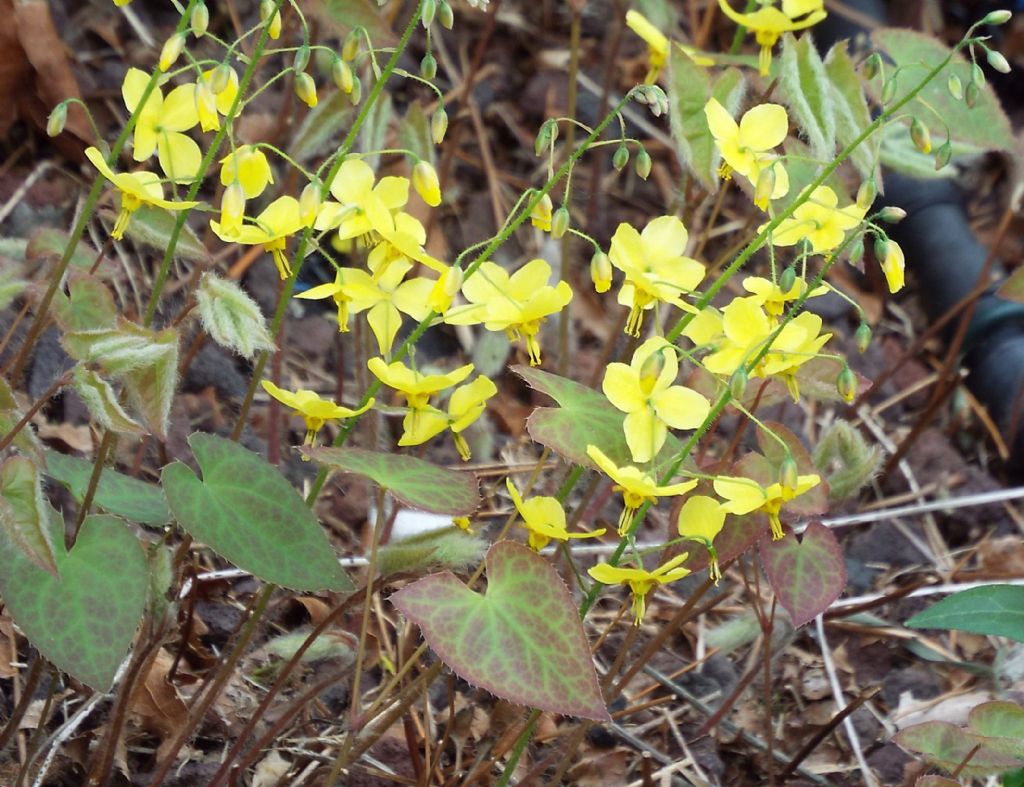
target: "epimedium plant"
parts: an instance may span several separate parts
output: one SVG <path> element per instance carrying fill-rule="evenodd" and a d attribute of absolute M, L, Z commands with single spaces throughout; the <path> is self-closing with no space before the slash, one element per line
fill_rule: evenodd
<path fill-rule="evenodd" d="M 444 203 L 432 147 L 444 143 L 448 124 L 430 43 L 457 20 L 447 0 L 418 0 L 395 47 L 383 48 L 356 25 L 336 49 L 313 41 L 299 3 L 262 0 L 259 17 L 232 43 L 213 36 L 203 0 L 189 0 L 150 73 L 129 68 L 121 88 L 128 120 L 116 140 L 84 151 L 96 176 L 70 234 L 44 239 L 56 261 L 0 388 L 0 550 L 0 592 L 13 618 L 45 659 L 94 690 L 127 693 L 154 641 L 169 635 L 168 593 L 193 539 L 265 583 L 214 682 L 156 765 L 159 782 L 244 651 L 275 588 L 341 594 L 335 616 L 358 604 L 363 609 L 353 680 L 367 667 L 372 598 L 392 575 L 405 583 L 389 601 L 422 631 L 425 643 L 406 657 L 376 701 L 365 708 L 354 691 L 347 735 L 330 771 L 330 782 L 379 734 L 381 721 L 416 698 L 397 689 L 430 647 L 441 660 L 419 671 L 421 688 L 444 666 L 497 696 L 534 709 L 505 769 L 506 782 L 541 710 L 600 721 L 610 719 L 581 622 L 610 585 L 628 589 L 634 625 L 643 624 L 649 594 L 698 570 L 717 583 L 727 565 L 754 549 L 779 602 L 799 626 L 821 614 L 844 589 L 842 549 L 828 528 L 813 522 L 798 539 L 791 526 L 826 512 L 832 495 L 851 496 L 876 471 L 876 457 L 862 441 L 836 431 L 811 455 L 792 432 L 755 415 L 759 405 L 807 396 L 854 401 L 861 384 L 806 301 L 837 289 L 827 275 L 841 259 L 860 266 L 869 242 L 892 293 L 904 286 L 903 254 L 883 225 L 900 218 L 894 209 L 875 210 L 880 166 L 912 149 L 917 171 L 925 156 L 939 172 L 959 152 L 1003 147 L 1005 122 L 976 59 L 1004 71 L 1005 63 L 977 32 L 980 25 L 1005 23 L 1008 13 L 990 13 L 952 51 L 896 31 L 879 31 L 874 43 L 891 58 L 852 56 L 842 44 L 821 58 L 805 31 L 825 17 L 821 0 L 786 0 L 744 13 L 719 0 L 725 14 L 757 38 L 758 57 L 704 52 L 671 40 L 634 10 L 625 21 L 648 44 L 650 71 L 594 128 L 568 117 L 544 122 L 534 149 L 547 163 L 547 179 L 522 193 L 497 234 L 445 262 L 426 250 L 427 230 L 410 209 L 411 192 L 430 208 Z M 687 176 L 711 194 L 736 185 L 762 216 L 753 235 L 717 270 L 705 264 L 683 219 L 671 214 L 619 225 L 606 249 L 572 224 L 572 174 L 587 151 L 612 145 L 614 166 L 647 177 L 653 164 L 641 141 L 627 137 L 623 109 L 633 102 L 668 120 Z M 526 428 L 544 453 L 531 478 L 505 481 L 512 514 L 490 545 L 472 534 L 481 494 L 471 474 L 432 463 L 418 449 L 445 435 L 465 461 L 472 457 L 467 432 L 499 391 L 493 377 L 468 364 L 435 369 L 418 364 L 415 349 L 428 328 L 444 325 L 505 334 L 526 362 L 508 368 L 556 405 L 533 409 Z M 182 359 L 181 338 L 193 320 L 210 339 L 254 364 L 233 437 L 194 433 L 188 440 L 198 471 L 178 460 L 164 466 L 155 485 L 108 468 L 118 443 L 166 437 Z M 552 372 L 547 338 L 576 295 L 570 276 L 539 257 L 510 269 L 494 260 L 500 248 L 529 222 L 534 231 L 587 246 L 592 284 L 622 316 L 625 352 L 607 362 L 593 388 L 574 381 L 563 344 L 558 374 Z M 349 404 L 263 378 L 292 297 L 333 302 L 339 334 L 367 328 L 366 389 Z M 346 109 L 345 137 L 326 157 L 236 140 L 237 125 L 266 86 L 284 78 L 313 113 Z M 314 508 L 331 472 L 360 475 L 378 489 L 368 569 L 359 581 L 342 569 Z M 300 455 L 319 469 L 304 498 L 275 466 L 236 442 L 260 387 L 306 425 Z M 221 243 L 258 247 L 272 258 L 281 281 L 281 297 L 269 323 L 240 286 L 208 265 L 193 227 L 202 221 Z M 93 462 L 44 450 L 29 425 L 32 415 L 65 386 L 76 390 L 103 436 Z M 164 250 L 140 318 L 121 315 L 101 270 L 109 245 L 127 241 Z M 369 132 L 398 78 L 424 84 L 442 100 L 429 119 L 418 109 L 419 143 L 396 150 Z M 606 559 L 583 570 L 572 545 L 607 534 L 582 522 L 571 493 L 586 473 L 615 491 L 617 542 Z M 28 359 L 51 318 L 75 366 L 30 406 L 15 393 Z M 449 516 L 453 527 L 402 552 L 381 543 L 388 512 L 397 505 Z M 724 464 L 702 458 L 712 425 L 730 411 L 756 426 L 759 449 Z M 384 451 L 352 446 L 356 423 L 379 413 L 402 418 L 398 444 Z M 675 531 L 652 555 L 635 538 L 651 506 L 673 507 Z M 185 309 L 169 318 L 159 310 L 176 258 L 194 260 Z M 47 477 L 65 486 L 80 505 L 69 532 L 44 495 Z M 313 251 L 334 267 L 334 281 L 296 293 L 297 277 Z M 531 491 L 550 451 L 570 468 L 554 496 Z M 426 29 L 427 54 L 417 75 L 397 65 L 419 27 Z M 746 276 L 731 299 L 722 290 L 760 250 L 769 260 L 769 276 Z M 551 544 L 570 562 L 575 584 L 568 588 L 544 551 Z M 250 726 L 229 752 L 215 783 L 226 779 L 253 731 Z M 105 226 L 108 240 L 98 253 L 81 242 L 88 226 Z M 47 131 L 61 134 L 69 102 L 54 108 Z M 558 143 L 569 127 L 586 138 L 568 148 Z M 866 320 L 856 334 L 862 350 L 871 339 Z M 319 444 L 326 424 L 337 425 L 331 444 Z M 108 197 L 118 205 L 111 222 L 102 207 Z M 323 628 L 317 628 L 294 656 L 299 659 Z M 407 317 L 416 327 L 400 340 Z"/>

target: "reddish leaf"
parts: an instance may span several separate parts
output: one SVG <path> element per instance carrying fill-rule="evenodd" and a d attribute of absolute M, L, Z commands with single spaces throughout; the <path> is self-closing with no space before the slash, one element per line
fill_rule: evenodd
<path fill-rule="evenodd" d="M 783 539 L 773 542 L 768 534 L 762 536 L 759 547 L 765 573 L 781 604 L 789 612 L 795 626 L 801 626 L 826 610 L 845 588 L 847 577 L 845 563 L 841 550 L 831 530 L 818 521 L 809 526 L 800 541 L 788 528 Z"/>

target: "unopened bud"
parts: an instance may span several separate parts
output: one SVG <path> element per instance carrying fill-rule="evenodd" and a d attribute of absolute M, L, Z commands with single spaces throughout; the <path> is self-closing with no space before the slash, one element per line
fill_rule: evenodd
<path fill-rule="evenodd" d="M 977 62 L 973 62 L 971 66 L 971 82 L 977 84 L 979 88 L 984 87 L 986 80 L 985 74 L 983 69 Z"/>
<path fill-rule="evenodd" d="M 652 161 L 645 148 L 641 147 L 638 151 L 635 160 L 634 167 L 637 174 L 642 180 L 646 180 L 650 174 L 652 167 Z"/>
<path fill-rule="evenodd" d="M 741 366 L 732 373 L 729 379 L 729 390 L 732 398 L 738 401 L 742 399 L 748 383 L 748 376 L 745 367 Z"/>
<path fill-rule="evenodd" d="M 895 76 L 893 76 L 884 83 L 880 98 L 883 105 L 892 102 L 895 95 L 897 85 Z"/>
<path fill-rule="evenodd" d="M 213 71 L 211 78 L 211 85 L 213 92 L 219 94 L 228 88 L 232 81 L 233 70 L 231 66 L 226 63 L 220 63 Z"/>
<path fill-rule="evenodd" d="M 646 104 L 654 116 L 658 117 L 668 110 L 668 97 L 658 85 L 641 85 L 634 91 L 634 97 L 639 103 Z"/>
<path fill-rule="evenodd" d="M 432 207 L 438 206 L 441 201 L 441 194 L 438 176 L 433 166 L 428 161 L 420 160 L 414 167 L 412 175 L 412 183 L 416 191 L 427 204 Z"/>
<path fill-rule="evenodd" d="M 1012 17 L 1012 13 L 1008 10 L 995 10 L 986 15 L 981 21 L 980 24 L 985 25 L 991 25 L 996 26 L 1006 24 Z"/>
<path fill-rule="evenodd" d="M 598 250 L 591 258 L 590 267 L 591 278 L 595 288 L 596 292 L 601 293 L 607 292 L 611 286 L 613 273 L 611 264 L 608 255 L 602 251 Z"/>
<path fill-rule="evenodd" d="M 980 90 L 978 84 L 972 81 L 966 86 L 964 96 L 965 103 L 968 108 L 973 108 L 976 104 L 980 94 Z"/>
<path fill-rule="evenodd" d="M 542 125 L 535 140 L 535 155 L 540 156 L 552 145 L 557 138 L 558 134 L 557 121 L 554 119 L 548 119 Z"/>
<path fill-rule="evenodd" d="M 358 76 L 353 75 L 352 84 L 352 89 L 349 94 L 349 99 L 353 105 L 357 105 L 360 103 L 361 99 L 362 86 L 361 81 Z"/>
<path fill-rule="evenodd" d="M 936 152 L 935 161 L 935 166 L 936 170 L 940 170 L 949 164 L 951 160 L 953 151 L 952 146 L 948 139 Z"/>
<path fill-rule="evenodd" d="M 304 226 L 308 227 L 313 225 L 319 212 L 321 205 L 321 186 L 319 182 L 313 181 L 306 185 L 300 195 L 299 204 L 300 218 Z"/>
<path fill-rule="evenodd" d="M 947 81 L 947 88 L 950 94 L 955 100 L 963 100 L 963 84 L 959 77 L 955 74 L 951 74 Z"/>
<path fill-rule="evenodd" d="M 569 227 L 571 217 L 568 209 L 565 205 L 561 205 L 553 214 L 551 228 L 551 234 L 554 239 L 559 239 L 564 236 Z"/>
<path fill-rule="evenodd" d="M 273 0 L 261 0 L 260 7 L 260 19 L 267 27 L 268 34 L 271 39 L 278 39 L 281 33 L 282 23 L 281 16 Z"/>
<path fill-rule="evenodd" d="M 799 482 L 799 470 L 797 464 L 792 455 L 787 453 L 783 460 L 779 470 L 779 481 L 783 491 L 791 494 L 796 492 Z"/>
<path fill-rule="evenodd" d="M 454 22 L 454 15 L 450 4 L 444 0 L 439 1 L 437 11 L 437 18 L 440 23 L 445 29 L 450 30 L 453 28 Z"/>
<path fill-rule="evenodd" d="M 424 79 L 431 80 L 436 76 L 437 70 L 437 62 L 433 55 L 429 52 L 427 52 L 422 59 L 420 65 L 420 74 Z"/>
<path fill-rule="evenodd" d="M 998 72 L 1005 74 L 1010 73 L 1011 67 L 1005 56 L 995 50 L 988 50 L 987 55 L 988 62 L 991 67 Z"/>
<path fill-rule="evenodd" d="M 209 80 L 199 79 L 196 84 L 194 95 L 198 115 L 203 131 L 217 130 L 220 126 L 217 110 L 217 99 Z"/>
<path fill-rule="evenodd" d="M 923 154 L 929 154 L 932 149 L 932 144 L 929 129 L 916 117 L 912 119 L 910 130 L 911 138 L 916 148 Z"/>
<path fill-rule="evenodd" d="M 66 102 L 61 102 L 54 107 L 47 120 L 46 129 L 46 133 L 51 137 L 55 137 L 62 133 L 65 127 L 67 118 L 67 106 Z"/>
<path fill-rule="evenodd" d="M 878 214 L 879 220 L 887 223 L 894 224 L 898 223 L 906 217 L 907 213 L 904 209 L 894 206 L 885 206 Z"/>
<path fill-rule="evenodd" d="M 294 71 L 304 71 L 309 62 L 310 56 L 310 48 L 307 44 L 303 44 L 296 49 L 293 64 Z"/>
<path fill-rule="evenodd" d="M 439 107 L 433 114 L 431 118 L 431 135 L 433 140 L 436 145 L 441 145 L 448 127 L 448 116 L 443 107 Z"/>
<path fill-rule="evenodd" d="M 295 77 L 295 92 L 298 97 L 311 108 L 317 106 L 318 100 L 315 83 L 312 77 L 308 74 L 304 72 L 298 72 Z"/>
<path fill-rule="evenodd" d="M 433 23 L 436 14 L 437 6 L 436 0 L 422 0 L 421 22 L 425 28 L 429 28 Z"/>
<path fill-rule="evenodd" d="M 856 198 L 856 204 L 859 209 L 866 211 L 873 203 L 877 195 L 877 186 L 873 178 L 870 178 L 862 182 L 858 190 Z"/>
<path fill-rule="evenodd" d="M 864 243 L 862 238 L 858 237 L 851 245 L 849 248 L 848 255 L 849 263 L 854 266 L 859 267 L 863 259 L 865 251 Z"/>
<path fill-rule="evenodd" d="M 348 33 L 342 46 L 341 55 L 342 59 L 348 62 L 353 61 L 360 51 L 361 41 L 360 28 L 355 28 Z"/>
<path fill-rule="evenodd" d="M 206 34 L 209 23 L 209 12 L 208 8 L 203 0 L 199 0 L 193 8 L 190 17 L 190 25 L 191 31 L 196 38 L 200 38 Z"/>
<path fill-rule="evenodd" d="M 787 294 L 792 291 L 796 283 L 797 273 L 794 266 L 789 266 L 784 270 L 780 276 L 778 285 L 780 290 L 783 294 Z"/>
<path fill-rule="evenodd" d="M 176 62 L 184 48 L 185 40 L 185 36 L 179 33 L 175 33 L 167 39 L 162 48 L 158 65 L 159 70 L 163 72 L 167 71 Z"/>
<path fill-rule="evenodd" d="M 640 376 L 641 380 L 655 380 L 659 378 L 665 367 L 666 361 L 665 356 L 666 348 L 662 348 L 657 350 L 647 357 L 641 367 L 640 372 Z"/>
<path fill-rule="evenodd" d="M 870 55 L 865 62 L 862 70 L 863 76 L 866 80 L 871 80 L 881 71 L 882 63 L 881 56 L 876 52 Z"/>
<path fill-rule="evenodd" d="M 241 231 L 246 203 L 246 199 L 243 187 L 236 181 L 226 187 L 222 197 L 221 210 L 221 231 L 228 237 L 237 237 Z"/>
<path fill-rule="evenodd" d="M 855 342 L 858 352 L 863 353 L 868 349 L 872 336 L 872 332 L 870 326 L 865 322 L 861 322 L 855 333 Z"/>
<path fill-rule="evenodd" d="M 617 171 L 621 171 L 628 163 L 630 157 L 628 148 L 625 144 L 621 144 L 616 150 L 613 156 L 612 162 L 613 166 Z"/>
<path fill-rule="evenodd" d="M 335 58 L 332 63 L 331 70 L 332 80 L 336 86 L 346 94 L 350 94 L 352 90 L 354 76 L 351 68 L 347 62 L 340 58 Z"/>
<path fill-rule="evenodd" d="M 775 166 L 768 166 L 760 171 L 755 185 L 754 198 L 754 204 L 762 210 L 767 210 L 771 197 L 775 190 L 776 184 Z"/>
<path fill-rule="evenodd" d="M 855 376 L 848 366 L 844 366 L 837 378 L 836 384 L 837 390 L 840 395 L 847 404 L 852 403 L 857 396 L 858 386 L 857 381 Z"/>
<path fill-rule="evenodd" d="M 876 260 L 880 261 L 884 259 L 887 253 L 888 245 L 888 237 L 876 237 L 873 247 L 874 255 Z"/>

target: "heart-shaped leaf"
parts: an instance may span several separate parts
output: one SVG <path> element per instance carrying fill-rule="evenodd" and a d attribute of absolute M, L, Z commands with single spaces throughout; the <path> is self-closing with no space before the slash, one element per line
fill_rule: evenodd
<path fill-rule="evenodd" d="M 391 595 L 391 602 L 408 618 L 419 625 L 428 644 L 449 667 L 466 680 L 512 702 L 551 712 L 605 721 L 610 718 L 601 695 L 584 631 L 567 588 L 548 561 L 516 542 L 502 541 L 491 547 L 486 557 L 487 591 L 483 595 L 473 592 L 451 572 L 430 575 Z"/>
<path fill-rule="evenodd" d="M 986 748 L 1024 760 L 1024 708 L 1014 702 L 1006 701 L 993 701 L 983 703 L 973 708 L 969 713 L 967 728 L 969 732 L 985 738 Z"/>
<path fill-rule="evenodd" d="M 112 328 L 116 325 L 118 310 L 110 290 L 98 277 L 83 273 L 73 271 L 69 279 L 69 296 L 58 290 L 53 301 L 54 316 L 62 330 L 69 331 L 98 330 Z"/>
<path fill-rule="evenodd" d="M 965 590 L 949 596 L 908 620 L 905 625 L 914 628 L 953 629 L 986 635 L 1007 637 L 1024 643 L 1024 587 L 994 584 Z"/>
<path fill-rule="evenodd" d="M 108 468 L 104 468 L 95 492 L 94 503 L 104 510 L 133 522 L 149 525 L 165 525 L 172 517 L 159 486 L 124 475 Z M 88 460 L 47 450 L 46 455 L 46 474 L 66 487 L 79 503 L 83 500 L 93 471 L 93 462 Z"/>
<path fill-rule="evenodd" d="M 766 575 L 781 604 L 789 613 L 795 626 L 801 626 L 826 610 L 839 596 L 845 588 L 847 576 L 845 562 L 839 545 L 830 529 L 819 522 L 812 522 L 799 540 L 788 528 L 783 539 L 774 542 L 768 535 L 762 536 L 759 549 Z"/>
<path fill-rule="evenodd" d="M 303 499 L 274 466 L 231 440 L 205 433 L 194 433 L 188 439 L 202 472 L 201 480 L 183 463 L 175 462 L 163 467 L 162 484 L 174 518 L 190 534 L 239 567 L 267 581 L 297 590 L 352 590 L 353 585 L 340 567 L 329 540 Z"/>
<path fill-rule="evenodd" d="M 58 574 L 54 547 L 51 541 L 47 519 L 48 509 L 43 500 L 40 477 L 36 465 L 26 457 L 12 456 L 0 465 L 0 528 L 15 547 L 35 565 L 54 576 Z"/>
<path fill-rule="evenodd" d="M 475 511 L 479 504 L 478 484 L 473 474 L 446 469 L 414 457 L 352 448 L 334 448 L 320 447 L 301 451 L 315 461 L 346 473 L 354 473 L 369 478 L 392 493 L 395 497 L 410 507 L 439 514 L 466 515 Z"/>
<path fill-rule="evenodd" d="M 634 464 L 623 431 L 625 414 L 616 409 L 601 393 L 567 378 L 544 372 L 539 369 L 517 365 L 511 369 L 522 377 L 534 388 L 548 395 L 560 405 L 556 408 L 536 408 L 528 418 L 527 427 L 530 435 L 535 441 L 552 449 L 574 464 L 597 469 L 593 461 L 586 453 L 587 445 L 596 445 L 618 466 Z M 651 468 L 657 470 L 670 463 L 682 446 L 671 432 Z"/>
<path fill-rule="evenodd" d="M 50 508 L 47 516 L 56 548 L 59 579 L 42 570 L 22 555 L 4 535 L 0 535 L 0 555 L 4 568 L 0 573 L 0 592 L 14 619 L 35 647 L 59 668 L 98 691 L 109 689 L 119 664 L 126 654 L 144 608 L 148 581 L 145 556 L 140 544 L 120 519 L 105 515 L 95 515 L 85 518 L 73 549 L 68 553 L 63 546 L 63 520 Z"/>
<path fill-rule="evenodd" d="M 1021 760 L 992 750 L 985 745 L 987 739 L 972 734 L 954 724 L 938 721 L 931 721 L 907 727 L 896 734 L 893 739 L 902 748 L 920 755 L 928 761 L 950 772 L 959 770 L 960 775 L 966 777 L 993 774 L 1019 767 L 1023 764 Z"/>

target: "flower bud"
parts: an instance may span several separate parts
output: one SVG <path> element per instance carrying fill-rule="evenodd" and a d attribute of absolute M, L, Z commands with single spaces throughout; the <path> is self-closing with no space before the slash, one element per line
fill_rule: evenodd
<path fill-rule="evenodd" d="M 856 198 L 856 204 L 858 208 L 866 211 L 873 203 L 877 195 L 877 186 L 873 178 L 870 178 L 862 182 L 858 190 Z"/>
<path fill-rule="evenodd" d="M 209 12 L 208 8 L 203 0 L 199 0 L 193 8 L 190 17 L 190 25 L 191 31 L 196 38 L 200 38 L 206 34 L 209 23 Z"/>
<path fill-rule="evenodd" d="M 542 125 L 535 140 L 535 154 L 539 156 L 554 143 L 558 135 L 557 121 L 554 119 L 548 119 Z"/>
<path fill-rule="evenodd" d="M 977 84 L 979 88 L 984 87 L 986 80 L 984 71 L 980 65 L 975 61 L 971 66 L 971 82 Z"/>
<path fill-rule="evenodd" d="M 625 144 L 621 144 L 616 150 L 613 156 L 612 162 L 613 166 L 617 171 L 621 171 L 628 163 L 630 157 L 628 148 Z"/>
<path fill-rule="evenodd" d="M 923 154 L 929 154 L 932 149 L 932 144 L 930 134 L 927 128 L 918 118 L 914 117 L 911 123 L 910 132 L 911 138 L 916 148 Z"/>
<path fill-rule="evenodd" d="M 445 29 L 450 30 L 454 27 L 454 16 L 453 11 L 449 3 L 444 0 L 439 1 L 437 11 L 437 18 L 440 23 Z"/>
<path fill-rule="evenodd" d="M 437 70 L 437 61 L 430 52 L 427 52 L 422 59 L 420 65 L 420 74 L 424 79 L 431 80 L 436 76 Z"/>
<path fill-rule="evenodd" d="M 763 210 L 767 210 L 771 197 L 775 190 L 776 184 L 775 166 L 768 166 L 761 170 L 756 181 L 754 195 L 754 204 L 759 208 Z"/>
<path fill-rule="evenodd" d="M 46 126 L 46 133 L 51 137 L 55 137 L 62 133 L 65 127 L 67 118 L 67 106 L 66 102 L 61 102 L 54 107 L 48 118 Z"/>
<path fill-rule="evenodd" d="M 640 380 L 656 380 L 660 375 L 664 369 L 666 364 L 665 355 L 667 348 L 662 348 L 652 353 L 643 363 L 640 370 Z"/>
<path fill-rule="evenodd" d="M 309 62 L 310 56 L 310 48 L 307 44 L 303 44 L 296 49 L 293 64 L 293 69 L 297 72 L 304 71 Z"/>
<path fill-rule="evenodd" d="M 167 71 L 176 62 L 184 48 L 185 40 L 185 36 L 179 33 L 175 33 L 167 39 L 162 48 L 158 65 L 159 70 L 163 72 Z"/>
<path fill-rule="evenodd" d="M 344 61 L 349 62 L 353 61 L 360 51 L 361 45 L 361 28 L 358 27 L 351 30 L 346 37 L 343 43 L 341 53 L 341 57 Z"/>
<path fill-rule="evenodd" d="M 896 89 L 897 88 L 895 76 L 886 81 L 883 86 L 880 98 L 883 105 L 891 102 L 895 96 Z"/>
<path fill-rule="evenodd" d="M 569 226 L 571 217 L 568 209 L 565 205 L 561 205 L 553 214 L 551 228 L 551 234 L 554 239 L 561 239 L 565 234 Z"/>
<path fill-rule="evenodd" d="M 998 72 L 1005 74 L 1010 73 L 1011 67 L 1005 56 L 995 50 L 988 50 L 987 55 L 987 61 L 992 68 Z"/>
<path fill-rule="evenodd" d="M 428 162 L 420 159 L 414 167 L 412 175 L 412 183 L 415 190 L 430 207 L 437 207 L 441 201 L 441 195 L 438 177 L 435 168 Z"/>
<path fill-rule="evenodd" d="M 855 342 L 858 352 L 863 353 L 868 349 L 872 336 L 872 332 L 870 326 L 865 322 L 861 322 L 855 333 Z"/>
<path fill-rule="evenodd" d="M 453 266 L 446 270 L 435 283 L 428 297 L 427 305 L 434 313 L 443 314 L 449 309 L 454 298 L 461 288 L 464 281 L 464 274 L 461 268 Z"/>
<path fill-rule="evenodd" d="M 955 100 L 963 100 L 963 87 L 962 82 L 956 74 L 951 74 L 947 81 L 947 88 L 950 94 Z"/>
<path fill-rule="evenodd" d="M 895 206 L 885 206 L 878 214 L 878 219 L 886 223 L 895 224 L 903 220 L 907 214 L 906 210 Z"/>
<path fill-rule="evenodd" d="M 784 493 L 794 494 L 798 487 L 799 470 L 796 462 L 792 455 L 787 453 L 782 462 L 779 469 L 779 483 Z"/>
<path fill-rule="evenodd" d="M 881 57 L 878 52 L 873 52 L 867 59 L 864 64 L 862 71 L 864 79 L 871 81 L 881 71 L 882 63 Z"/>
<path fill-rule="evenodd" d="M 905 281 L 905 256 L 899 244 L 894 241 L 887 239 L 881 242 L 881 250 L 877 241 L 875 251 L 876 257 L 881 263 L 882 271 L 885 276 L 890 293 L 895 293 L 903 288 Z"/>
<path fill-rule="evenodd" d="M 308 74 L 304 72 L 298 72 L 295 77 L 295 83 L 294 87 L 297 96 L 312 109 L 317 105 L 318 100 L 315 83 L 312 77 Z"/>
<path fill-rule="evenodd" d="M 304 226 L 308 227 L 313 225 L 319 212 L 321 205 L 321 184 L 317 181 L 313 181 L 306 185 L 300 195 L 299 204 L 300 218 Z"/>
<path fill-rule="evenodd" d="M 220 63 L 213 71 L 211 78 L 211 86 L 214 93 L 218 94 L 227 89 L 232 82 L 232 77 L 234 74 L 232 67 L 226 63 Z M 237 82 L 237 76 L 235 81 Z"/>
<path fill-rule="evenodd" d="M 282 23 L 281 16 L 273 0 L 261 0 L 260 7 L 260 19 L 267 27 L 268 34 L 271 39 L 278 39 L 281 33 Z"/>
<path fill-rule="evenodd" d="M 968 108 L 973 108 L 976 104 L 979 97 L 980 91 L 977 83 L 972 81 L 965 88 L 964 100 Z"/>
<path fill-rule="evenodd" d="M 741 365 L 732 374 L 729 379 L 729 390 L 732 398 L 738 401 L 742 399 L 748 383 L 748 376 L 745 367 Z"/>
<path fill-rule="evenodd" d="M 591 277 L 596 292 L 601 293 L 607 292 L 611 287 L 613 272 L 610 260 L 607 254 L 599 250 L 591 257 L 590 268 Z"/>
<path fill-rule="evenodd" d="M 352 92 L 354 75 L 351 68 L 347 62 L 340 58 L 335 58 L 332 63 L 331 72 L 332 80 L 338 88 L 348 95 Z"/>
<path fill-rule="evenodd" d="M 553 208 L 552 200 L 548 194 L 543 194 L 532 210 L 530 216 L 532 225 L 543 231 L 551 232 Z"/>
<path fill-rule="evenodd" d="M 858 386 L 857 381 L 855 376 L 848 366 L 844 366 L 837 378 L 836 384 L 837 390 L 842 398 L 847 404 L 851 404 L 857 396 Z"/>
<path fill-rule="evenodd" d="M 865 251 L 864 243 L 862 238 L 858 237 L 851 245 L 849 248 L 848 255 L 849 263 L 856 267 L 860 267 Z"/>
<path fill-rule="evenodd" d="M 441 145 L 448 127 L 448 116 L 443 107 L 439 107 L 433 114 L 431 118 L 431 135 L 433 140 L 436 145 Z"/>
<path fill-rule="evenodd" d="M 226 187 L 222 197 L 221 210 L 221 231 L 228 237 L 237 237 L 240 233 L 242 226 L 246 202 L 245 194 L 241 185 L 236 181 Z"/>
<path fill-rule="evenodd" d="M 432 24 L 436 15 L 437 5 L 436 0 L 423 0 L 422 4 L 421 21 L 424 28 L 429 28 Z"/>
<path fill-rule="evenodd" d="M 986 15 L 980 22 L 981 25 L 989 25 L 996 26 L 1005 24 L 1011 19 L 1012 15 L 1011 11 L 1007 10 L 995 10 Z"/>
<path fill-rule="evenodd" d="M 361 81 L 358 76 L 353 75 L 352 84 L 352 89 L 349 95 L 349 99 L 353 105 L 358 105 L 361 100 L 361 94 L 362 88 Z"/>
<path fill-rule="evenodd" d="M 790 293 L 793 289 L 796 283 L 797 273 L 795 267 L 791 265 L 785 269 L 783 271 L 779 278 L 778 284 L 780 291 L 784 294 Z"/>
<path fill-rule="evenodd" d="M 940 146 L 936 153 L 935 160 L 935 166 L 936 170 L 940 170 L 950 163 L 952 155 L 952 147 L 950 141 L 948 140 Z"/>
<path fill-rule="evenodd" d="M 219 130 L 220 124 L 217 108 L 217 99 L 209 80 L 201 78 L 197 81 L 194 94 L 198 117 L 203 131 Z"/>
<path fill-rule="evenodd" d="M 637 174 L 642 180 L 646 180 L 650 174 L 652 166 L 652 162 L 650 157 L 645 148 L 641 147 L 637 153 L 634 166 Z"/>

